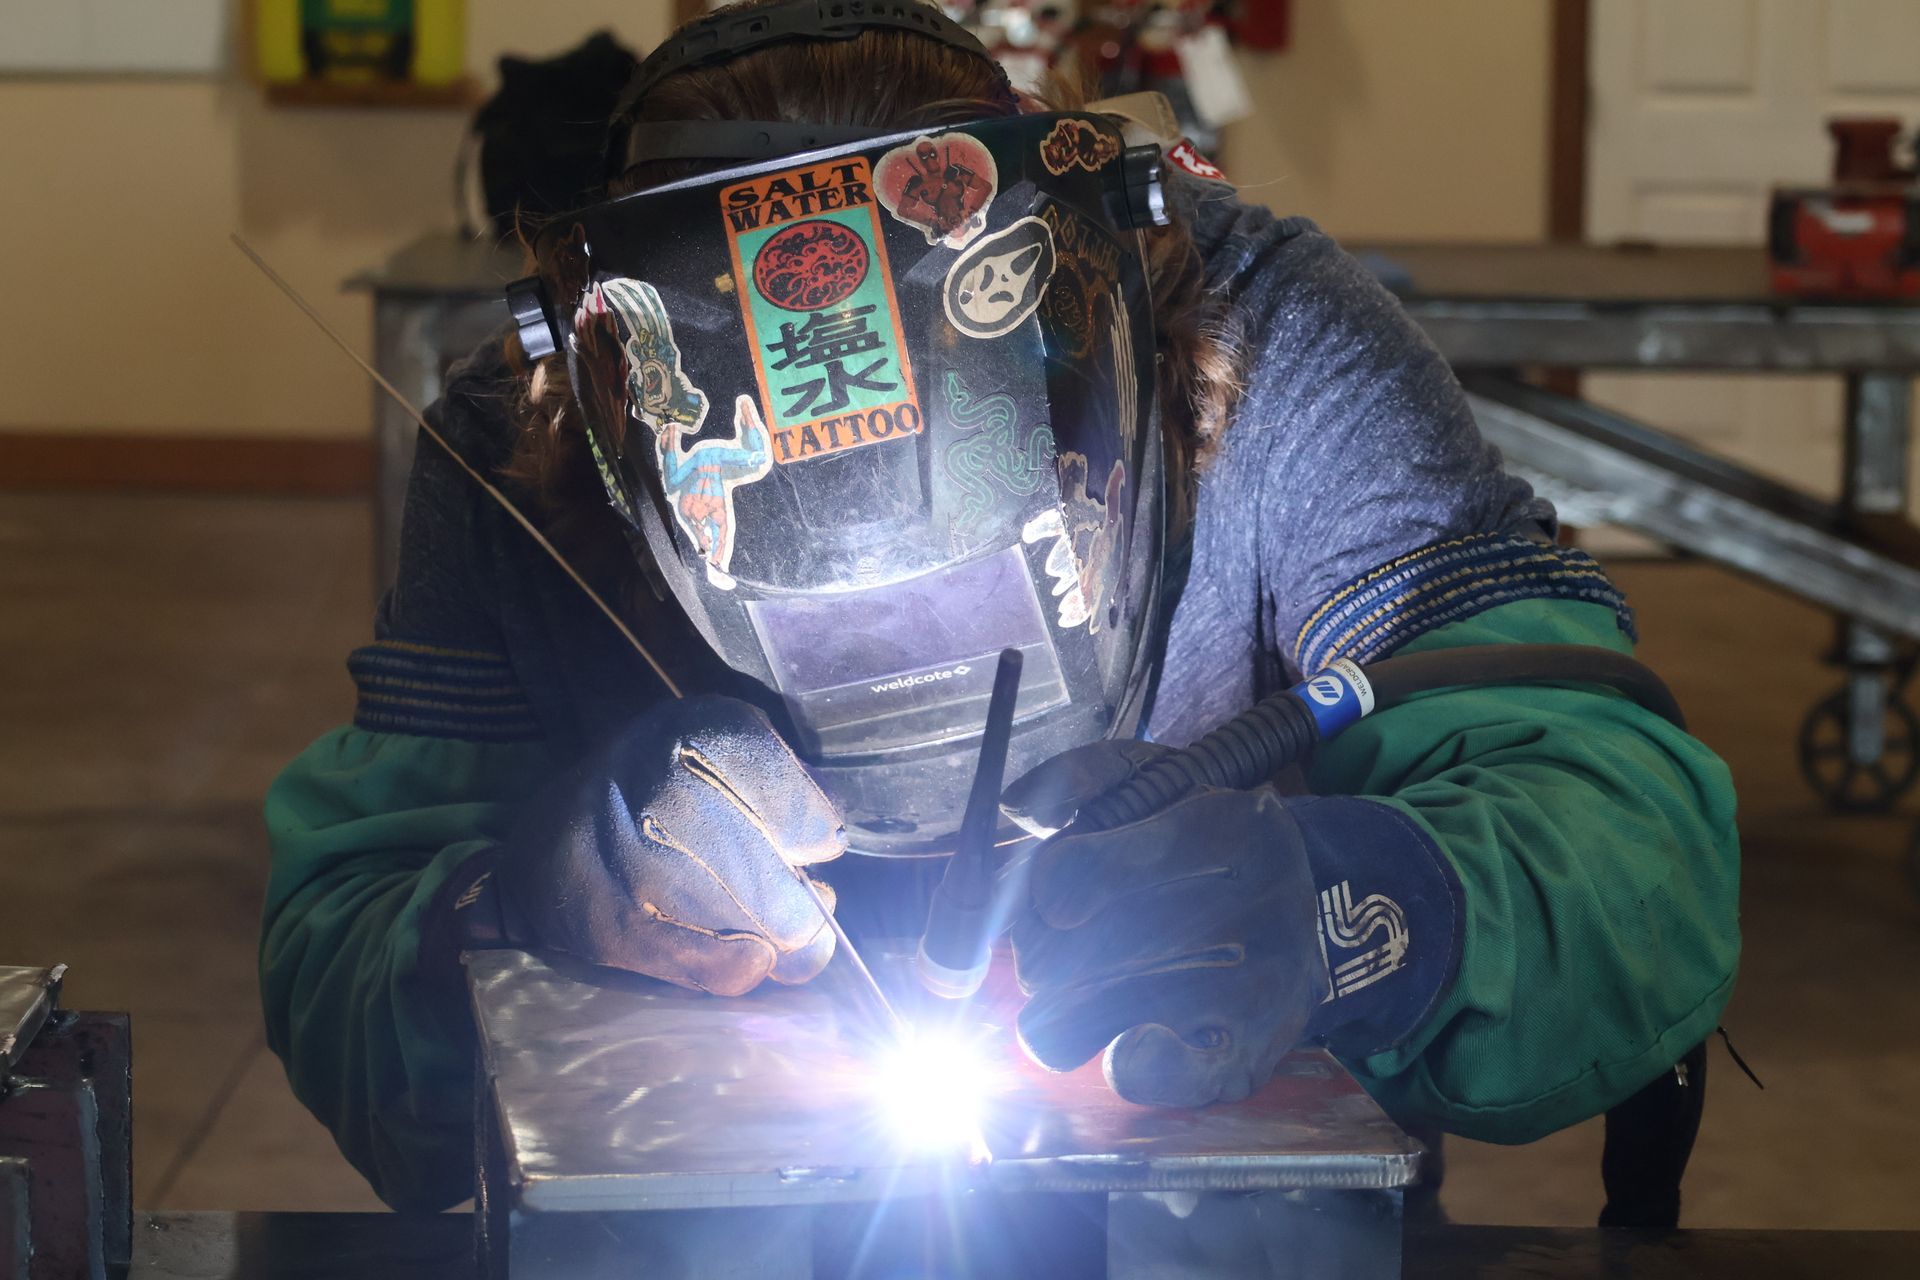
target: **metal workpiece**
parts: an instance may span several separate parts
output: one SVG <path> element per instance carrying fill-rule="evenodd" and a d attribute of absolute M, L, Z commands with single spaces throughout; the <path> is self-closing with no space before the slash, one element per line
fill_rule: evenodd
<path fill-rule="evenodd" d="M 1558 485 L 1578 490 L 1580 505 L 1616 524 L 1649 535 L 1909 640 L 1920 639 L 1920 570 L 1850 534 L 1840 510 L 1758 476 L 1621 415 L 1506 378 L 1478 374 L 1464 379 L 1483 437 L 1498 447 L 1516 472 L 1539 477 L 1550 497 Z"/>
<path fill-rule="evenodd" d="M 0 966 L 0 1077 L 10 1070 L 38 1032 L 55 1003 L 65 972 L 65 965 L 46 968 Z"/>
<path fill-rule="evenodd" d="M 968 1011 L 992 1098 L 973 1142 L 917 1148 L 887 1124 L 878 1103 L 884 1028 L 834 968 L 806 987 L 765 986 L 745 998 L 717 999 L 632 976 L 566 966 L 513 950 L 466 956 L 480 1043 L 480 1250 L 484 1275 L 519 1279 L 586 1274 L 615 1258 L 647 1257 L 650 1277 L 709 1276 L 721 1258 L 732 1275 L 881 1275 L 876 1259 L 936 1255 L 999 1276 L 1067 1274 L 1059 1257 L 1113 1267 L 1113 1240 L 1146 1250 L 1114 1275 L 1168 1274 L 1155 1252 L 1181 1233 L 1120 1204 L 1119 1196 L 1154 1193 L 1233 1217 L 1224 1200 L 1266 1205 L 1241 1225 L 1249 1242 L 1283 1205 L 1261 1195 L 1366 1196 L 1372 1209 L 1316 1218 L 1331 1230 L 1398 1231 L 1399 1190 L 1417 1177 L 1422 1148 L 1393 1125 L 1334 1059 L 1317 1049 L 1289 1055 L 1270 1085 L 1243 1103 L 1180 1111 L 1130 1105 L 1107 1088 L 1097 1063 L 1058 1075 L 1031 1064 L 1018 1049 L 1011 1021 L 1016 999 L 1000 968 Z M 911 989 L 911 944 L 868 951 L 884 986 Z M 1393 1270 L 1363 1269 L 1340 1274 L 1393 1275 Z M 956 1007 L 928 1002 L 929 1015 Z M 1204 1269 L 1185 1274 L 1256 1274 Z"/>
<path fill-rule="evenodd" d="M 765 986 L 747 997 L 722 1000 L 604 971 L 566 973 L 522 951 L 492 951 L 467 957 L 483 1055 L 519 1203 L 531 1209 L 647 1209 L 827 1203 L 971 1186 L 1020 1191 L 1108 1191 L 1399 1188 L 1416 1177 L 1420 1150 L 1322 1050 L 1291 1054 L 1271 1085 L 1244 1103 L 1186 1110 L 1125 1103 L 1106 1086 L 1097 1063 L 1059 1075 L 1032 1065 L 1017 1048 L 1008 1007 L 979 1014 L 998 1088 L 981 1158 L 906 1149 L 872 1117 L 874 1027 L 858 1006 L 826 988 Z"/>
<path fill-rule="evenodd" d="M 130 1031 L 125 1015 L 67 1012 L 56 1007 L 63 966 L 50 969 L 0 968 L 0 1280 L 101 1280 L 132 1257 L 131 1100 Z"/>

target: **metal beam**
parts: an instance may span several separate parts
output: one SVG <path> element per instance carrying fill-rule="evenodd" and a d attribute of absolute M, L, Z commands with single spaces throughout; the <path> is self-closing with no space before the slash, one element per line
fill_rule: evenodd
<path fill-rule="evenodd" d="M 1534 480 L 1549 498 L 1578 505 L 1587 518 L 1598 518 L 1645 534 L 1892 633 L 1920 640 L 1920 570 L 1860 541 L 1844 529 L 1838 509 L 1763 478 L 1620 415 L 1502 377 L 1477 374 L 1464 379 L 1483 435 L 1503 452 L 1511 469 Z"/>

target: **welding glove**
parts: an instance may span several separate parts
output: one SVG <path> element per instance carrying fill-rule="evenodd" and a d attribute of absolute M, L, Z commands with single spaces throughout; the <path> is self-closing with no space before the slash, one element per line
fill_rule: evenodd
<path fill-rule="evenodd" d="M 819 973 L 831 959 L 835 937 L 821 908 L 834 902 L 830 886 L 814 881 L 818 902 L 801 880 L 807 867 L 836 858 L 845 850 L 845 831 L 830 802 L 760 710 L 732 698 L 704 697 L 668 702 L 656 708 L 535 799 L 500 852 L 495 877 L 504 935 L 510 940 L 720 995 L 744 994 L 768 978 L 785 983 L 804 982 Z"/>
<path fill-rule="evenodd" d="M 1074 813 L 1130 778 L 1164 749 L 1140 742 L 1109 742 L 1071 750 L 1022 777 L 1003 796 L 1004 811 L 1034 834 L 1050 835 L 1031 856 L 1026 902 L 1012 929 L 1017 977 L 1030 998 L 1017 1020 L 1022 1040 L 1033 1058 L 1054 1070 L 1072 1069 L 1101 1052 L 1108 1083 L 1128 1101 L 1167 1107 L 1243 1099 L 1269 1079 L 1283 1054 L 1303 1041 L 1317 1038 L 1345 1056 L 1363 1056 L 1396 1044 L 1425 1020 L 1457 966 L 1462 903 L 1458 876 L 1423 828 L 1393 805 L 1350 797 L 1283 797 L 1272 788 L 1193 791 L 1141 821 L 1103 831 L 1075 832 Z"/>

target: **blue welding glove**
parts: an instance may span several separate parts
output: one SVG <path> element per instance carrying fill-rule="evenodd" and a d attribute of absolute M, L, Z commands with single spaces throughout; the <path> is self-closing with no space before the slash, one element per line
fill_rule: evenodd
<path fill-rule="evenodd" d="M 724 996 L 745 993 L 766 980 L 800 983 L 818 974 L 832 957 L 834 937 L 820 906 L 799 879 L 806 868 L 844 853 L 845 831 L 831 804 L 761 711 L 733 698 L 705 697 L 663 703 L 543 792 L 527 808 L 497 856 L 493 880 L 506 939 Z M 832 889 L 815 881 L 821 900 L 831 907 Z"/>
<path fill-rule="evenodd" d="M 1078 809 L 1125 781 L 1164 749 L 1139 742 L 1111 742 L 1071 750 L 1022 777 L 1002 797 L 1005 811 L 1036 835 L 1058 831 L 1032 854 L 1026 904 L 1012 930 L 1018 979 L 1031 998 L 1019 1016 L 1020 1036 L 1033 1058 L 1056 1071 L 1074 1068 L 1105 1049 L 1103 1065 L 1110 1086 L 1130 1102 L 1190 1107 L 1244 1098 L 1269 1079 L 1283 1054 L 1303 1041 L 1319 1039 L 1344 1056 L 1365 1056 L 1398 1042 L 1423 1022 L 1458 965 L 1461 895 L 1457 874 L 1424 831 L 1394 806 L 1350 797 L 1282 797 L 1273 789 L 1195 791 L 1141 822 L 1077 834 L 1070 823 Z"/>

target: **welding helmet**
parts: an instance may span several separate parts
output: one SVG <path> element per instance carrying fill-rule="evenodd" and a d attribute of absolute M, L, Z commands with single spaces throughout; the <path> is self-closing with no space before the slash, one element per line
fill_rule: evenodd
<path fill-rule="evenodd" d="M 563 353 L 602 482 L 649 576 L 717 658 L 761 688 L 844 818 L 853 850 L 900 857 L 949 853 L 973 771 L 998 652 L 1012 646 L 1025 656 L 1008 776 L 1075 745 L 1134 731 L 1148 681 L 1161 566 L 1164 484 L 1151 309 L 1140 228 L 1162 220 L 1158 148 L 1127 148 L 1118 124 L 1096 113 L 1008 115 L 940 128 L 887 133 L 750 123 L 651 126 L 649 146 L 680 156 L 728 153 L 718 170 L 604 201 L 548 225 L 536 244 L 540 273 L 508 291 L 528 354 Z M 739 160 L 798 140 L 811 148 Z"/>

